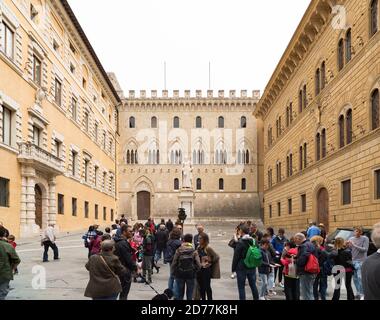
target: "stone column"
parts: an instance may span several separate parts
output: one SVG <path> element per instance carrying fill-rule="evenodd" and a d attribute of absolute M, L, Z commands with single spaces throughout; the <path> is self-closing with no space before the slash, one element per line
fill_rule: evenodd
<path fill-rule="evenodd" d="M 27 225 L 27 177 L 23 176 L 21 178 L 21 205 L 20 220 L 20 224 L 21 228 L 22 228 Z"/>
<path fill-rule="evenodd" d="M 26 176 L 27 177 L 26 196 L 26 222 L 27 226 L 31 226 L 35 225 L 35 209 L 36 211 L 35 202 L 35 170 L 32 168 L 28 168 Z"/>
<path fill-rule="evenodd" d="M 49 206 L 48 223 L 50 224 L 54 224 L 55 226 L 57 219 L 57 213 L 56 194 L 56 177 L 51 177 L 48 182 L 49 186 L 48 196 L 49 200 Z"/>

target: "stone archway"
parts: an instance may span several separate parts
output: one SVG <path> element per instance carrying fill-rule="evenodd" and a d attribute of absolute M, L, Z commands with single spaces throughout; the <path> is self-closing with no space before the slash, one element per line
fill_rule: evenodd
<path fill-rule="evenodd" d="M 329 232 L 329 195 L 327 189 L 323 187 L 322 189 L 321 187 L 317 193 L 317 217 L 318 223 L 323 223 L 325 226 L 327 232 Z"/>

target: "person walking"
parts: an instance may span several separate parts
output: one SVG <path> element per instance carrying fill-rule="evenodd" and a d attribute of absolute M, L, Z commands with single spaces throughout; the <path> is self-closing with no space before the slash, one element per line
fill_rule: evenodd
<path fill-rule="evenodd" d="M 206 300 L 206 294 L 207 296 L 207 300 L 213 300 L 212 290 L 211 285 L 211 279 L 220 279 L 221 276 L 220 271 L 220 258 L 218 254 L 209 246 L 209 236 L 205 233 L 200 233 L 199 236 L 199 245 L 197 249 L 199 256 L 201 264 L 201 268 L 197 274 L 197 280 L 199 287 L 200 294 L 201 300 Z"/>
<path fill-rule="evenodd" d="M 320 270 L 319 274 L 317 274 L 313 287 L 314 296 L 315 300 L 326 300 L 328 285 L 328 276 L 326 273 L 324 266 L 329 257 L 329 255 L 325 249 L 322 245 L 325 239 L 320 236 L 315 236 L 310 239 L 310 242 L 315 246 L 316 250 L 316 255 L 318 259 Z"/>
<path fill-rule="evenodd" d="M 261 246 L 262 262 L 261 266 L 258 267 L 259 276 L 261 280 L 261 286 L 259 295 L 259 299 L 262 300 L 267 300 L 266 296 L 268 291 L 268 281 L 269 275 L 272 271 L 271 264 L 272 260 L 270 252 L 268 251 L 270 243 L 270 241 L 266 239 L 261 241 Z"/>
<path fill-rule="evenodd" d="M 361 272 L 362 270 L 362 279 L 364 298 L 366 300 L 380 300 L 380 247 L 380 222 L 373 227 L 371 238 L 378 251 L 366 259 L 362 265 Z"/>
<path fill-rule="evenodd" d="M 314 245 L 310 241 L 305 238 L 304 234 L 298 232 L 295 236 L 295 242 L 298 247 L 298 253 L 296 257 L 297 274 L 300 280 L 300 290 L 301 296 L 303 300 L 314 300 L 313 287 L 316 277 L 319 271 L 315 270 L 309 270 L 308 267 L 311 260 L 318 265 L 318 260 L 316 256 L 316 250 Z"/>
<path fill-rule="evenodd" d="M 177 250 L 173 259 L 172 265 L 172 269 L 175 280 L 176 285 L 175 296 L 176 300 L 183 300 L 185 292 L 185 286 L 186 288 L 186 296 L 187 300 L 192 300 L 196 276 L 197 272 L 201 269 L 201 265 L 199 255 L 192 245 L 193 237 L 191 234 L 186 234 L 184 237 L 184 241 L 180 247 Z"/>
<path fill-rule="evenodd" d="M 333 261 L 335 266 L 339 266 L 344 269 L 339 270 L 332 275 L 337 279 L 336 283 L 337 287 L 334 291 L 333 298 L 332 300 L 340 300 L 341 284 L 341 279 L 337 276 L 342 272 L 344 272 L 345 284 L 347 292 L 347 300 L 355 300 L 351 282 L 352 282 L 353 271 L 352 256 L 351 250 L 347 246 L 343 238 L 336 238 L 334 244 L 334 249 L 331 254 L 331 257 Z"/>
<path fill-rule="evenodd" d="M 122 291 L 122 287 L 120 283 L 119 276 L 122 276 L 126 271 L 119 259 L 114 253 L 114 241 L 110 240 L 106 240 L 101 245 L 101 253 L 91 256 L 85 267 L 89 272 L 90 279 L 85 290 L 84 296 L 91 298 L 94 300 L 117 300 L 118 295 Z"/>
<path fill-rule="evenodd" d="M 278 274 L 278 281 L 279 285 L 283 288 L 284 287 L 283 278 L 283 271 L 284 267 L 281 263 L 281 256 L 284 249 L 285 243 L 289 242 L 288 241 L 288 240 L 285 236 L 285 230 L 282 228 L 280 228 L 277 235 L 275 235 L 271 242 L 272 245 L 276 252 L 276 256 L 274 262 L 279 265 L 279 267 L 274 269 L 275 270 L 274 275 L 274 283 L 276 280 Z"/>
<path fill-rule="evenodd" d="M 120 281 L 122 289 L 120 295 L 120 300 L 127 300 L 130 291 L 132 280 L 132 273 L 137 271 L 137 265 L 133 258 L 134 252 L 133 248 L 131 246 L 130 241 L 132 238 L 132 232 L 131 227 L 127 225 L 123 225 L 121 229 L 121 238 L 116 241 L 115 246 L 115 254 L 119 259 L 121 263 L 124 267 L 126 269 L 124 273 L 120 276 Z"/>
<path fill-rule="evenodd" d="M 156 248 L 155 253 L 154 262 L 157 268 L 159 268 L 158 265 L 157 265 L 162 256 L 165 257 L 165 253 L 169 237 L 169 233 L 167 229 L 166 228 L 165 224 L 161 224 L 155 236 L 156 244 Z"/>
<path fill-rule="evenodd" d="M 254 239 L 249 235 L 250 231 L 249 227 L 246 225 L 240 226 L 240 237 L 239 241 L 236 246 L 234 253 L 232 264 L 232 273 L 236 273 L 237 282 L 240 300 L 246 300 L 245 285 L 247 277 L 251 289 L 254 300 L 259 300 L 259 296 L 258 291 L 256 284 L 256 268 L 250 268 L 245 265 L 244 261 L 247 255 L 248 250 L 251 246 L 256 245 Z"/>
<path fill-rule="evenodd" d="M 144 236 L 143 245 L 142 244 L 143 250 L 142 249 L 143 257 L 142 266 L 143 272 L 143 276 L 146 280 L 147 285 L 152 283 L 153 263 L 152 263 L 154 255 L 154 239 L 149 228 L 145 228 Z"/>
<path fill-rule="evenodd" d="M 347 244 L 350 249 L 351 249 L 352 255 L 354 273 L 353 276 L 353 281 L 355 285 L 357 293 L 357 298 L 363 300 L 364 300 L 364 294 L 362 286 L 362 274 L 361 270 L 363 262 L 367 259 L 367 254 L 369 247 L 369 238 L 363 235 L 363 228 L 359 226 L 354 228 L 354 237 L 350 238 Z"/>
<path fill-rule="evenodd" d="M 0 300 L 5 300 L 5 299 L 9 292 L 9 284 L 12 279 L 13 281 L 13 276 L 15 271 L 20 263 L 20 259 L 15 250 L 13 246 L 7 241 L 6 235 L 9 233 L 4 227 L 0 226 Z"/>
<path fill-rule="evenodd" d="M 296 244 L 291 240 L 287 242 L 282 253 L 281 262 L 284 267 L 284 289 L 286 300 L 291 301 L 295 300 L 296 301 L 300 300 L 300 285 L 299 278 L 296 271 L 295 258 L 298 254 L 298 250 Z"/>
<path fill-rule="evenodd" d="M 173 274 L 172 265 L 173 260 L 176 252 L 179 247 L 182 245 L 181 236 L 182 234 L 180 229 L 174 228 L 170 234 L 166 249 L 164 260 L 167 263 L 169 263 L 170 268 L 170 273 L 168 283 L 168 288 L 174 292 L 175 292 L 175 288 L 174 285 L 175 279 Z"/>
<path fill-rule="evenodd" d="M 47 228 L 45 229 L 41 243 L 42 246 L 44 246 L 43 261 L 44 262 L 48 262 L 48 251 L 50 247 L 53 251 L 54 255 L 54 260 L 59 260 L 59 253 L 58 248 L 55 242 L 56 238 L 54 228 L 54 224 L 49 224 Z"/>

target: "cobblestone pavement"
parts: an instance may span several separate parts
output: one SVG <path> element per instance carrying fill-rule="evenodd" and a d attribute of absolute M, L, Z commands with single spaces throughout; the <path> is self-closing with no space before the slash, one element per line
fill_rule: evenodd
<path fill-rule="evenodd" d="M 38 239 L 31 239 L 19 244 L 17 250 L 22 261 L 19 267 L 19 273 L 11 283 L 11 291 L 6 299 L 15 300 L 85 300 L 84 291 L 89 278 L 88 273 L 84 266 L 87 260 L 87 251 L 83 246 L 80 233 L 58 237 L 57 244 L 60 251 L 60 260 L 42 263 L 42 249 Z M 212 284 L 214 299 L 221 300 L 234 300 L 238 299 L 236 280 L 231 279 L 231 266 L 233 251 L 227 244 L 231 238 L 236 223 L 232 222 L 225 223 L 213 222 L 204 224 L 207 232 L 210 236 L 210 245 L 217 251 L 221 258 L 221 272 L 222 278 L 218 280 L 212 280 Z M 148 285 L 133 283 L 129 296 L 131 300 L 149 300 L 156 294 Z M 169 271 L 168 266 L 160 263 L 161 267 L 159 274 L 154 273 L 152 286 L 161 293 L 166 289 Z M 35 271 L 40 272 L 41 268 L 37 266 L 45 267 L 46 273 L 46 289 L 34 290 L 32 284 Z M 283 288 L 276 287 L 277 296 L 272 300 L 284 300 Z M 195 226 L 185 226 L 185 232 L 195 233 Z M 253 298 L 247 285 L 247 299 Z M 49 251 L 49 258 L 52 259 L 52 251 Z"/>

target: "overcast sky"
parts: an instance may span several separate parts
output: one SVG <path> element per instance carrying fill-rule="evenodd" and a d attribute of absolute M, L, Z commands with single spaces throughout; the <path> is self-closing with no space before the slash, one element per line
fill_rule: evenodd
<path fill-rule="evenodd" d="M 115 72 L 125 93 L 129 90 L 162 90 L 164 86 L 164 60 L 167 64 L 167 90 L 199 89 L 207 90 L 209 85 L 209 61 L 211 61 L 211 89 L 218 90 L 242 89 L 263 91 L 310 2 L 309 0 L 148 0 L 68 0 L 106 70 Z"/>

